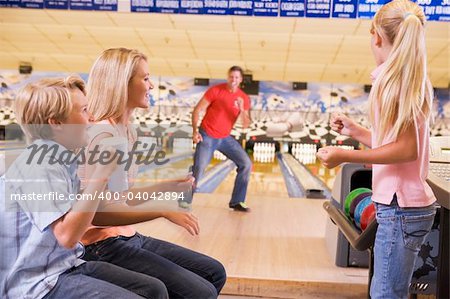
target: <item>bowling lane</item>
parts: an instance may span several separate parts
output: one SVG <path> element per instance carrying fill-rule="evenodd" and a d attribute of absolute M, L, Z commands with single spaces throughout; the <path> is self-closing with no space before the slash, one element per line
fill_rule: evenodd
<path fill-rule="evenodd" d="M 0 151 L 3 151 L 17 149 L 21 149 L 26 147 L 26 143 L 21 141 L 2 141 L 4 140 L 0 141 Z"/>
<path fill-rule="evenodd" d="M 333 169 L 328 169 L 316 158 L 317 149 L 315 145 L 307 144 L 301 144 L 297 143 L 293 145 L 292 152 L 292 156 L 295 158 L 311 171 L 311 173 L 322 181 L 327 186 L 332 189 L 334 183 L 335 177 L 339 170 L 340 166 L 336 167 Z M 353 149 L 353 147 L 349 146 L 337 146 L 344 149 Z"/>
<path fill-rule="evenodd" d="M 336 175 L 338 172 L 340 168 L 340 166 L 336 167 L 332 169 L 327 169 L 327 168 L 323 166 L 323 164 L 318 161 L 314 163 L 303 164 L 311 171 L 312 174 L 318 178 L 323 182 L 331 189 L 332 189 L 335 179 Z"/>
<path fill-rule="evenodd" d="M 135 183 L 136 187 L 140 187 L 157 183 L 166 180 L 176 179 L 183 178 L 188 174 L 189 168 L 193 163 L 193 156 L 185 159 L 171 163 L 163 165 L 158 166 L 152 169 L 139 173 L 136 179 Z M 220 161 L 213 159 L 206 169 L 207 172 L 213 167 L 219 163 Z"/>
<path fill-rule="evenodd" d="M 247 194 L 250 196 L 255 195 L 257 196 L 263 194 L 268 197 L 281 197 L 288 198 L 289 196 L 285 184 L 284 178 L 277 160 L 275 158 L 273 162 L 264 163 L 260 162 L 256 162 L 252 154 L 251 157 L 253 165 Z M 217 194 L 231 194 L 236 176 L 236 171 L 233 170 L 223 181 L 214 192 Z"/>
<path fill-rule="evenodd" d="M 193 162 L 193 158 L 189 158 L 182 160 L 168 164 L 158 166 L 154 168 L 138 174 L 135 183 L 135 187 L 140 187 L 154 184 L 161 181 L 166 180 L 176 179 L 185 177 L 188 173 L 189 167 Z"/>
<path fill-rule="evenodd" d="M 261 162 L 261 158 L 256 159 L 252 154 L 250 157 L 253 164 L 248 191 L 248 195 L 262 195 L 276 197 L 289 197 L 282 172 L 277 160 L 274 157 L 272 162 Z M 142 186 L 152 184 L 167 179 L 174 179 L 181 178 L 187 175 L 189 167 L 193 164 L 193 158 L 191 157 L 186 159 L 157 167 L 139 174 L 136 181 L 136 186 Z M 304 165 L 310 170 L 312 174 L 316 176 L 321 180 L 331 189 L 334 182 L 335 175 L 339 168 L 330 170 L 325 168 L 318 160 L 313 161 L 309 160 Z M 220 184 L 214 192 L 217 194 L 231 194 L 236 176 L 236 172 L 234 169 Z M 218 159 L 213 158 L 208 166 L 206 172 L 222 161 Z"/>

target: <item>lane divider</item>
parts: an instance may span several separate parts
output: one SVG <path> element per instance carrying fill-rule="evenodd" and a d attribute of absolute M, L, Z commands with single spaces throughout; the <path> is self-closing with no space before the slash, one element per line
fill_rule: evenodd
<path fill-rule="evenodd" d="M 286 162 L 282 154 L 278 153 L 276 157 L 278 161 L 282 172 L 289 197 L 294 198 L 298 198 L 305 197 L 305 191 L 300 183 L 299 183 L 292 170 Z"/>
<path fill-rule="evenodd" d="M 198 181 L 196 192 L 201 193 L 212 193 L 228 175 L 232 170 L 236 168 L 236 165 L 231 160 L 227 159 L 215 166 L 207 172 L 199 182 Z"/>
<path fill-rule="evenodd" d="M 281 154 L 286 164 L 291 170 L 294 175 L 295 179 L 300 186 L 301 184 L 301 188 L 304 192 L 304 197 L 309 198 L 314 198 L 323 199 L 331 197 L 331 193 L 329 188 L 318 178 L 303 164 L 297 160 L 290 154 Z"/>
<path fill-rule="evenodd" d="M 168 165 L 170 164 L 193 157 L 193 151 L 189 151 L 179 154 L 172 154 L 165 157 L 164 159 L 169 159 L 169 161 L 165 164 L 161 165 L 157 165 L 153 163 L 152 163 L 148 165 L 143 165 L 139 167 L 139 173 L 145 172 L 152 169 L 159 167 L 163 168 Z M 186 168 L 185 172 L 186 174 L 188 170 Z"/>

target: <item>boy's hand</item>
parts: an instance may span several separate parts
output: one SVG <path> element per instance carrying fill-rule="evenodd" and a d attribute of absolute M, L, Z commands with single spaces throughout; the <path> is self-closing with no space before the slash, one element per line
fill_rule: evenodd
<path fill-rule="evenodd" d="M 330 169 L 335 167 L 344 162 L 343 158 L 343 154 L 345 150 L 335 147 L 325 147 L 319 149 L 316 155 L 321 162 L 322 162 L 324 166 Z"/>
<path fill-rule="evenodd" d="M 191 235 L 198 235 L 200 231 L 200 230 L 197 217 L 190 213 L 182 212 L 175 212 L 170 211 L 172 212 L 166 212 L 164 216 L 165 218 L 174 223 L 180 226 L 185 228 Z"/>

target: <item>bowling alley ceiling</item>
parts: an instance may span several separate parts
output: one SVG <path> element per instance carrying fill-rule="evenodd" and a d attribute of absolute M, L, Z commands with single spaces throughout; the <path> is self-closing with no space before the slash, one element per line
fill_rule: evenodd
<path fill-rule="evenodd" d="M 0 8 L 0 69 L 17 69 L 20 61 L 31 62 L 35 71 L 88 72 L 94 60 L 103 49 L 120 46 L 139 49 L 148 55 L 151 73 L 155 75 L 223 78 L 229 66 L 237 64 L 252 72 L 255 80 L 306 81 L 369 83 L 369 74 L 374 65 L 370 49 L 369 20 L 256 17 L 230 16 L 216 16 L 107 12 L 68 11 Z M 433 84 L 438 87 L 447 87 L 449 83 L 450 55 L 450 22 L 428 22 L 427 40 L 429 71 Z"/>

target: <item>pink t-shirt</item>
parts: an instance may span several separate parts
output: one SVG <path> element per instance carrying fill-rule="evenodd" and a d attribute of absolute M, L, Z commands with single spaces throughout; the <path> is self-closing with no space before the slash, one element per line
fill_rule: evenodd
<path fill-rule="evenodd" d="M 373 164 L 373 170 L 372 187 L 373 191 L 372 200 L 378 203 L 389 205 L 393 199 L 393 195 L 396 194 L 398 203 L 400 207 L 423 207 L 431 205 L 436 199 L 430 187 L 426 181 L 428 175 L 429 161 L 429 127 L 428 120 L 421 119 L 416 121 L 416 138 L 418 149 L 418 158 L 414 161 L 404 163 L 388 164 Z M 373 126 L 372 131 L 372 149 L 391 143 L 395 140 L 386 138 L 378 145 L 377 129 Z M 372 80 L 374 81 L 383 68 L 383 63 L 371 73 Z M 379 122 L 379 116 L 378 109 L 375 109 L 374 120 L 375 125 Z"/>

